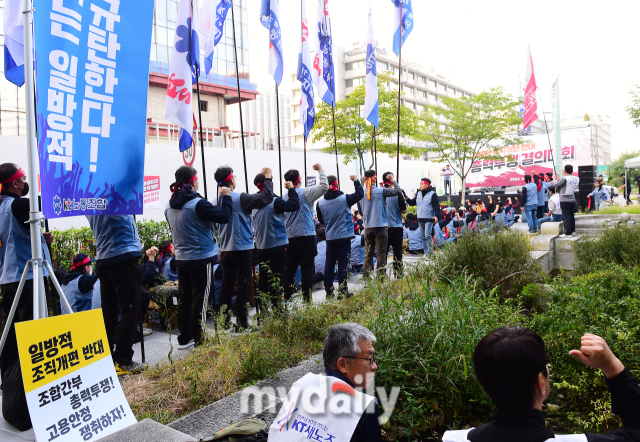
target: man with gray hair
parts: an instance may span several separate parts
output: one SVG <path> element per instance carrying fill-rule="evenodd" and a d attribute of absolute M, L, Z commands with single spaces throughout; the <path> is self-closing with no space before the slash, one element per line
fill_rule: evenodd
<path fill-rule="evenodd" d="M 292 442 L 300 440 L 301 433 L 309 434 L 309 430 L 321 440 L 329 440 L 359 442 L 379 442 L 383 441 L 376 399 L 359 391 L 372 384 L 377 365 L 374 359 L 374 345 L 376 338 L 371 331 L 357 323 L 343 323 L 330 328 L 324 341 L 323 356 L 325 368 L 325 376 L 310 373 L 294 383 L 269 431 L 269 442 Z"/>

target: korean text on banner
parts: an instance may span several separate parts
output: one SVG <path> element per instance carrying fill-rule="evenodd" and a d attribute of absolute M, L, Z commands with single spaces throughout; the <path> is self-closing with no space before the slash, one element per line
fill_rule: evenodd
<path fill-rule="evenodd" d="M 144 209 L 153 209 L 162 208 L 160 198 L 160 176 L 145 176 L 144 179 L 144 194 L 143 192 Z"/>
<path fill-rule="evenodd" d="M 37 117 L 43 212 L 49 218 L 83 215 L 116 214 L 143 214 L 142 199 L 149 64 L 154 0 L 123 2 L 112 0 L 88 0 L 83 2 L 37 1 L 34 15 Z"/>
<path fill-rule="evenodd" d="M 95 440 L 109 435 L 135 423 L 136 419 L 127 402 L 116 374 L 110 352 L 101 309 L 18 323 L 15 327 L 27 403 L 37 441 L 69 442 Z"/>

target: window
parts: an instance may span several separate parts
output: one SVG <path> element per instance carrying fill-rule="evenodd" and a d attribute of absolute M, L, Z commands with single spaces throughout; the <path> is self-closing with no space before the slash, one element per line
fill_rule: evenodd
<path fill-rule="evenodd" d="M 433 94 L 429 94 L 429 102 L 433 103 L 437 103 L 438 102 L 437 97 L 437 95 Z"/>
<path fill-rule="evenodd" d="M 353 62 L 349 62 L 345 64 L 345 71 L 349 71 L 354 69 L 353 66 L 354 63 Z"/>
<path fill-rule="evenodd" d="M 426 100 L 427 98 L 427 92 L 422 90 L 418 90 L 418 97 L 423 99 Z"/>
<path fill-rule="evenodd" d="M 345 66 L 345 71 L 353 70 L 357 69 L 362 68 L 366 65 L 365 64 L 364 60 L 361 61 L 351 62 L 346 63 Z"/>
<path fill-rule="evenodd" d="M 403 85 L 403 91 L 410 95 L 413 95 L 415 93 L 415 89 L 412 87 L 405 85 Z"/>
<path fill-rule="evenodd" d="M 304 136 L 302 135 L 298 135 L 295 137 L 295 141 L 296 145 L 298 143 L 303 143 L 304 141 Z"/>
<path fill-rule="evenodd" d="M 398 67 L 396 66 L 390 65 L 390 69 L 393 75 L 397 75 L 398 73 Z"/>
<path fill-rule="evenodd" d="M 353 79 L 347 79 L 346 82 L 346 87 L 348 87 L 346 88 L 353 87 Z"/>
<path fill-rule="evenodd" d="M 436 91 L 435 90 L 437 89 L 436 84 L 437 83 L 433 80 L 429 80 L 429 89 Z"/>
<path fill-rule="evenodd" d="M 427 81 L 426 77 L 424 76 L 419 76 L 418 79 L 419 83 L 424 84 L 426 85 Z"/>
<path fill-rule="evenodd" d="M 414 81 L 415 81 L 415 74 L 413 72 L 409 72 L 408 75 L 409 80 Z"/>
<path fill-rule="evenodd" d="M 378 61 L 376 62 L 378 73 L 383 73 L 388 70 L 388 63 L 382 61 Z"/>
<path fill-rule="evenodd" d="M 203 112 L 208 112 L 208 101 L 200 101 L 199 103 L 200 107 L 200 111 Z"/>
<path fill-rule="evenodd" d="M 300 90 L 298 89 L 294 90 L 293 91 L 293 99 L 299 98 L 300 96 Z"/>
<path fill-rule="evenodd" d="M 294 104 L 294 113 L 298 113 L 300 109 L 300 107 L 297 103 L 295 106 Z"/>
<path fill-rule="evenodd" d="M 417 104 L 419 105 L 416 105 L 416 113 L 419 115 L 423 112 L 424 108 L 424 107 L 425 106 Z"/>
<path fill-rule="evenodd" d="M 438 83 L 438 90 L 441 92 L 446 93 L 446 86 L 444 84 L 440 83 Z"/>
<path fill-rule="evenodd" d="M 455 89 L 451 88 L 448 89 L 448 94 L 450 97 L 454 97 L 455 99 L 456 93 Z"/>
<path fill-rule="evenodd" d="M 365 83 L 365 77 L 358 77 L 360 78 L 348 79 L 346 81 L 346 86 L 347 88 L 360 86 L 361 85 Z"/>

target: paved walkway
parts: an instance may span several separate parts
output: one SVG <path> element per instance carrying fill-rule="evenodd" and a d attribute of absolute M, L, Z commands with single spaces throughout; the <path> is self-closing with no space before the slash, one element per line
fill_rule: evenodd
<path fill-rule="evenodd" d="M 152 334 L 144 338 L 145 357 L 145 361 L 150 367 L 162 363 L 169 361 L 169 354 L 175 360 L 179 359 L 187 355 L 192 350 L 178 350 L 178 346 L 177 337 L 179 333 L 178 330 L 166 331 L 156 331 L 154 330 Z M 362 275 L 355 275 L 348 279 L 349 292 L 356 292 L 363 286 Z M 312 298 L 314 303 L 318 303 L 323 302 L 326 298 L 326 291 L 323 289 L 313 291 Z M 133 360 L 142 363 L 141 343 L 136 343 L 133 347 L 134 353 Z M 404 263 L 417 262 L 423 257 L 416 255 L 404 255 Z M 256 308 L 251 308 L 249 313 L 251 320 L 256 313 Z M 213 331 L 213 320 L 207 320 L 207 327 Z"/>

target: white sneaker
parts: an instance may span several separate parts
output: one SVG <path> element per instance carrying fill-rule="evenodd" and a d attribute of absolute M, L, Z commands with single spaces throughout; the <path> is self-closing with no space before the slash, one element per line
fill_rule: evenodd
<path fill-rule="evenodd" d="M 566 237 L 567 235 L 563 233 L 564 234 L 560 234 L 559 237 L 562 238 Z"/>
<path fill-rule="evenodd" d="M 179 344 L 178 347 L 179 350 L 186 350 L 191 348 L 194 347 L 195 343 L 195 342 L 193 339 L 188 342 L 189 343 L 183 344 Z"/>
<path fill-rule="evenodd" d="M 144 337 L 151 335 L 153 332 L 153 330 L 149 328 L 143 327 L 143 336 L 146 336 Z"/>

